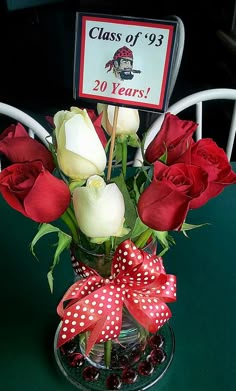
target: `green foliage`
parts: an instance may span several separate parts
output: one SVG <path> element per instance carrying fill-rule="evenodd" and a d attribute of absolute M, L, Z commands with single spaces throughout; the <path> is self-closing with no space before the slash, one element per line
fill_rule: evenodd
<path fill-rule="evenodd" d="M 196 225 L 191 224 L 183 223 L 183 226 L 182 224 L 181 230 L 186 237 L 188 237 L 187 233 L 185 232 L 193 229 L 199 228 L 206 225 L 210 225 L 209 223 L 205 223 Z"/>
<path fill-rule="evenodd" d="M 158 241 L 156 242 L 160 243 L 163 249 L 160 253 L 159 251 L 157 255 L 162 256 L 169 250 L 170 246 L 176 244 L 174 238 L 167 232 L 169 231 L 153 231 L 153 237 Z"/>
<path fill-rule="evenodd" d="M 65 250 L 69 248 L 72 240 L 72 237 L 69 235 L 60 230 L 61 229 L 50 224 L 49 224 L 44 223 L 40 225 L 38 232 L 33 239 L 30 245 L 30 248 L 33 255 L 37 258 L 34 251 L 34 248 L 39 239 L 40 239 L 44 236 L 51 233 L 57 233 L 58 235 L 58 241 L 56 244 L 56 249 L 54 255 L 52 266 L 51 265 L 50 270 L 47 275 L 49 286 L 52 293 L 53 291 L 53 272 L 55 267 L 59 262 L 61 253 Z"/>
<path fill-rule="evenodd" d="M 71 194 L 72 194 L 75 189 L 75 188 L 83 186 L 86 182 L 86 180 L 82 180 L 83 179 L 79 180 L 72 180 L 69 186 L 69 187 Z"/>
<path fill-rule="evenodd" d="M 136 209 L 132 200 L 130 196 L 130 194 L 127 188 L 126 182 L 125 181 L 122 172 L 119 176 L 112 178 L 112 182 L 116 183 L 123 195 L 125 204 L 125 220 L 127 227 L 128 227 L 132 230 L 135 224 L 137 218 L 137 214 Z"/>
<path fill-rule="evenodd" d="M 134 228 L 133 229 L 131 235 L 131 240 L 133 241 L 144 232 L 144 231 L 148 229 L 148 227 L 141 221 L 139 217 L 137 217 Z"/>

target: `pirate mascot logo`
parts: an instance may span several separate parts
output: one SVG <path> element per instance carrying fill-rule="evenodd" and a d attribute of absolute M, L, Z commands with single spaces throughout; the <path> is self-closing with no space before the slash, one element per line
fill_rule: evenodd
<path fill-rule="evenodd" d="M 106 71 L 109 72 L 113 69 L 114 76 L 121 80 L 130 80 L 134 77 L 133 73 L 141 73 L 141 71 L 139 70 L 134 70 L 133 67 L 133 54 L 131 50 L 125 46 L 123 46 L 123 47 L 117 50 L 114 55 L 112 60 L 108 61 L 105 66 L 105 68 L 110 68 Z"/>

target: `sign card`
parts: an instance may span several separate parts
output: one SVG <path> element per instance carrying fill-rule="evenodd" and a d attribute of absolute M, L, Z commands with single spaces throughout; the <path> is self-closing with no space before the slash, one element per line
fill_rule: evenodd
<path fill-rule="evenodd" d="M 171 75 L 177 21 L 166 21 L 126 17 L 86 13 L 77 13 L 76 20 L 75 54 L 74 71 L 74 98 L 130 107 L 150 111 L 164 112 L 168 106 L 169 100 L 168 91 Z"/>

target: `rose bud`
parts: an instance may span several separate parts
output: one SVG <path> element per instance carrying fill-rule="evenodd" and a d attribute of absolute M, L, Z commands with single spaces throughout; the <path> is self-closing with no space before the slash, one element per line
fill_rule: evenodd
<path fill-rule="evenodd" d="M 0 192 L 8 204 L 14 209 L 18 211 L 28 218 L 40 223 L 45 223 L 53 221 L 57 219 L 63 214 L 70 204 L 70 192 L 68 187 L 63 180 L 57 178 L 44 168 L 43 164 L 39 161 L 34 161 L 30 162 L 20 163 L 13 164 L 0 173 Z"/>
<path fill-rule="evenodd" d="M 0 152 L 12 163 L 19 163 L 27 161 L 41 160 L 45 168 L 51 172 L 53 172 L 55 166 L 52 155 L 48 148 L 40 142 L 35 139 L 31 138 L 22 124 L 18 123 L 17 124 L 13 124 L 6 128 L 0 136 Z"/>
<path fill-rule="evenodd" d="M 124 219 L 125 207 L 123 195 L 116 184 L 112 183 L 106 185 L 105 181 L 99 175 L 93 175 L 87 181 L 86 186 L 74 188 L 73 197 L 73 204 L 78 225 L 82 232 L 89 237 L 96 238 L 115 236 L 122 228 Z"/>
<path fill-rule="evenodd" d="M 140 126 L 140 122 L 139 113 L 137 109 L 128 108 L 124 107 L 119 107 L 117 122 L 116 129 L 116 135 L 129 135 L 136 134 Z M 100 115 L 103 111 L 102 125 L 108 134 L 111 135 L 114 121 L 115 106 L 105 104 L 97 103 L 97 110 Z"/>
<path fill-rule="evenodd" d="M 203 205 L 207 202 L 212 198 L 215 197 L 223 191 L 225 187 L 236 183 L 236 175 L 233 171 L 229 161 L 226 154 L 224 150 L 217 145 L 216 142 L 209 138 L 205 138 L 200 140 L 191 146 L 191 164 L 198 166 L 205 170 L 208 174 L 208 186 L 206 190 L 199 199 L 192 200 L 191 204 L 191 208 L 197 208 Z"/>
<path fill-rule="evenodd" d="M 55 133 L 57 146 L 57 158 L 59 167 L 63 173 L 72 179 L 87 179 L 90 175 L 99 174 L 103 172 L 106 166 L 106 153 L 86 110 L 81 110 L 78 108 L 72 107 L 70 111 L 60 111 L 56 113 L 54 117 L 55 126 Z"/>
<path fill-rule="evenodd" d="M 174 164 L 188 150 L 194 141 L 192 137 L 197 128 L 197 123 L 190 121 L 181 119 L 177 116 L 167 112 L 165 115 L 163 122 L 159 131 L 152 141 L 148 146 L 145 153 L 145 158 L 149 163 L 153 163 L 159 159 L 163 154 L 167 152 L 167 165 Z"/>
<path fill-rule="evenodd" d="M 203 169 L 194 165 L 179 163 L 173 165 L 169 167 L 157 160 L 154 164 L 154 174 L 151 184 L 142 192 L 138 201 L 138 210 L 139 216 L 142 222 L 149 227 L 155 230 L 160 231 L 179 230 L 184 222 L 190 208 L 191 202 L 199 199 L 206 190 L 208 186 L 208 173 Z"/>

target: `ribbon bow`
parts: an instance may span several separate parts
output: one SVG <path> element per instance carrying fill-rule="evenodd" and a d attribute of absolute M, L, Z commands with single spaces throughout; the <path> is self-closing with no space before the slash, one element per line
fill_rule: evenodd
<path fill-rule="evenodd" d="M 96 273 L 93 273 L 93 269 L 83 266 L 83 271 L 87 277 L 75 282 L 67 291 L 60 302 L 57 308 L 57 312 L 62 320 L 62 325 L 59 332 L 57 348 L 58 348 L 78 334 L 86 331 L 90 331 L 86 349 L 86 355 L 88 355 L 95 343 L 105 342 L 112 339 L 116 339 L 119 336 L 122 324 L 122 309 L 124 304 L 135 319 L 145 328 L 152 333 L 156 333 L 159 328 L 172 316 L 171 311 L 165 303 L 176 301 L 176 277 L 170 274 L 166 274 L 161 258 L 156 255 L 151 255 L 135 246 L 131 240 L 126 240 L 119 245 L 116 250 L 112 261 L 111 274 L 109 278 L 105 279 Z"/>

